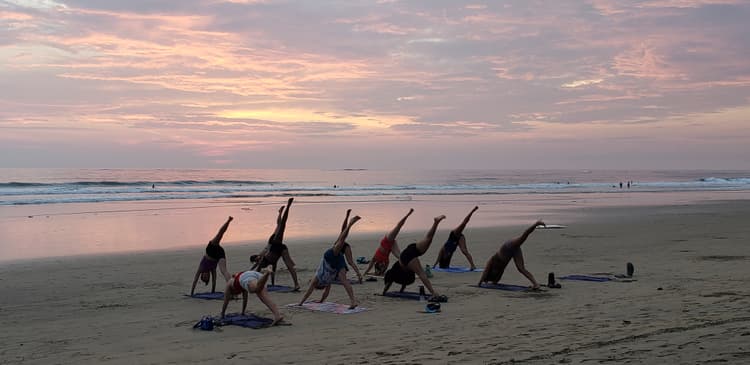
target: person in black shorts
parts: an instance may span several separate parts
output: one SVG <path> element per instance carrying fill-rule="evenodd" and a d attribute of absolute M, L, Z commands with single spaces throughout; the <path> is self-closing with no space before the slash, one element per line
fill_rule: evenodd
<path fill-rule="evenodd" d="M 419 259 L 429 248 L 431 244 L 438 225 L 446 217 L 442 215 L 435 218 L 432 226 L 424 238 L 420 241 L 409 245 L 402 251 L 398 261 L 394 263 L 392 267 L 385 273 L 385 286 L 382 295 L 386 294 L 392 283 L 395 282 L 402 285 L 400 291 L 404 291 L 405 287 L 415 282 L 415 275 L 419 277 L 431 294 L 433 299 L 437 300 L 441 297 L 433 287 L 426 275 Z"/>
<path fill-rule="evenodd" d="M 438 266 L 441 268 L 445 269 L 450 267 L 450 263 L 453 253 L 459 248 L 469 262 L 471 270 L 476 269 L 473 259 L 467 248 L 465 236 L 463 235 L 463 231 L 471 218 L 474 212 L 478 210 L 478 206 L 475 206 L 458 227 L 450 231 L 448 239 L 440 251 L 433 267 Z"/>
<path fill-rule="evenodd" d="M 227 268 L 225 250 L 219 245 L 233 217 L 229 216 L 227 220 L 222 226 L 214 238 L 209 241 L 205 249 L 205 253 L 195 274 L 191 290 L 191 295 L 193 295 L 199 277 L 207 286 L 210 276 L 212 280 L 212 293 L 215 292 L 216 280 L 216 269 L 218 266 L 226 281 L 232 278 Z"/>
<path fill-rule="evenodd" d="M 518 271 L 531 281 L 532 285 L 532 289 L 539 289 L 540 286 L 533 276 L 525 267 L 523 254 L 520 246 L 525 242 L 531 233 L 535 230 L 537 226 L 545 226 L 544 222 L 540 220 L 525 230 L 522 235 L 513 239 L 506 241 L 494 255 L 488 260 L 478 285 L 480 287 L 483 283 L 490 282 L 497 284 L 500 280 L 505 270 L 511 259 L 513 259 Z"/>
<path fill-rule="evenodd" d="M 277 225 L 275 230 L 268 240 L 268 244 L 260 254 L 252 256 L 250 259 L 254 264 L 251 270 L 259 270 L 270 265 L 273 267 L 271 277 L 272 285 L 275 285 L 275 275 L 278 259 L 283 258 L 285 264 L 290 273 L 294 282 L 294 290 L 297 291 L 300 287 L 298 280 L 294 262 L 291 257 L 287 246 L 283 242 L 283 237 L 287 222 L 290 208 L 294 198 L 289 198 L 287 204 L 286 209 L 281 206 L 277 219 Z"/>

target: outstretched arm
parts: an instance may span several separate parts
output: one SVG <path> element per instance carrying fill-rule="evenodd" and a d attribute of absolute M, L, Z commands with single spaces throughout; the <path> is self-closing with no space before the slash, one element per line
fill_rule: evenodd
<path fill-rule="evenodd" d="M 194 291 L 197 284 L 197 282 L 200 276 L 200 267 L 196 272 L 192 284 L 191 291 L 190 295 L 192 296 L 194 295 Z"/>
<path fill-rule="evenodd" d="M 229 224 L 233 219 L 233 217 L 229 216 L 227 220 L 221 227 L 216 235 L 210 242 L 210 244 L 217 245 L 219 245 L 221 240 L 222 239 L 224 234 L 228 228 Z"/>
<path fill-rule="evenodd" d="M 350 219 L 348 224 L 345 228 L 340 234 L 336 241 L 335 241 L 333 250 L 335 255 L 339 255 L 340 254 L 346 239 L 349 233 L 351 228 L 355 223 L 361 219 L 358 215 Z"/>
<path fill-rule="evenodd" d="M 460 225 L 453 230 L 453 231 L 456 235 L 460 235 L 463 231 L 471 218 L 475 211 L 478 210 L 478 206 L 475 206 L 470 212 L 464 219 Z"/>
<path fill-rule="evenodd" d="M 437 254 L 436 260 L 432 267 L 435 268 L 438 264 L 440 260 L 441 259 L 444 252 L 444 248 L 441 248 L 438 255 Z"/>
<path fill-rule="evenodd" d="M 362 280 L 362 275 L 355 261 L 354 261 L 352 252 L 350 248 L 344 250 L 345 256 L 348 263 L 354 270 L 356 273 L 358 277 L 359 283 L 362 284 L 363 278 Z"/>
<path fill-rule="evenodd" d="M 228 281 L 226 287 L 225 286 L 224 298 L 221 313 L 221 318 L 224 318 L 227 306 L 232 295 L 231 288 L 231 282 Z"/>
<path fill-rule="evenodd" d="M 241 314 L 244 315 L 246 310 L 248 299 L 248 293 L 246 290 L 242 290 L 242 295 L 243 299 L 242 308 Z"/>

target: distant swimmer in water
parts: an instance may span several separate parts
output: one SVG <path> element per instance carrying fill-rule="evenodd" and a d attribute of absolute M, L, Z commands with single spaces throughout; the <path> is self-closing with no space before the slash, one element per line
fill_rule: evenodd
<path fill-rule="evenodd" d="M 456 250 L 456 248 L 460 248 L 461 251 L 467 259 L 472 270 L 476 269 L 473 259 L 467 248 L 465 236 L 463 235 L 463 231 L 471 218 L 474 212 L 478 210 L 478 206 L 475 206 L 458 227 L 450 231 L 448 239 L 439 252 L 437 259 L 433 267 L 439 265 L 439 267 L 445 269 L 450 267 L 450 262 L 453 254 Z"/>
<path fill-rule="evenodd" d="M 425 236 L 421 241 L 408 245 L 401 253 L 398 261 L 386 272 L 384 280 L 385 284 L 383 295 L 385 295 L 393 282 L 403 285 L 400 290 L 402 293 L 407 286 L 415 282 L 415 275 L 419 277 L 433 297 L 429 300 L 436 301 L 444 301 L 448 299 L 443 296 L 440 296 L 431 284 L 420 262 L 419 257 L 426 253 L 431 244 L 438 225 L 446 217 L 442 215 L 435 218 L 432 226 Z"/>
<path fill-rule="evenodd" d="M 331 284 L 337 280 L 343 285 L 351 301 L 350 309 L 357 307 L 358 303 L 354 295 L 352 287 L 346 275 L 347 267 L 345 260 L 345 246 L 348 246 L 346 239 L 352 226 L 361 219 L 359 216 L 354 216 L 348 223 L 340 233 L 333 246 L 327 250 L 325 252 L 315 275 L 311 281 L 308 289 L 298 304 L 302 306 L 315 289 L 323 289 L 324 291 L 320 301 L 321 303 L 325 301 L 330 291 Z"/>
<path fill-rule="evenodd" d="M 294 262 L 291 257 L 287 246 L 283 242 L 283 237 L 287 222 L 290 208 L 294 198 L 289 198 L 285 209 L 283 206 L 279 210 L 276 229 L 269 239 L 268 244 L 260 254 L 251 257 L 251 261 L 255 263 L 252 268 L 254 270 L 262 269 L 269 265 L 273 266 L 273 272 L 276 271 L 277 264 L 279 259 L 283 258 L 285 264 L 290 273 L 294 282 L 294 290 L 299 290 L 299 285 Z M 272 272 L 271 281 L 275 285 L 275 276 Z M 256 258 L 255 262 L 252 258 Z"/>
<path fill-rule="evenodd" d="M 507 241 L 499 249 L 487 262 L 478 285 L 480 286 L 484 283 L 489 282 L 496 284 L 500 281 L 504 271 L 511 259 L 513 259 L 518 271 L 531 281 L 532 285 L 532 289 L 538 289 L 539 285 L 532 274 L 525 268 L 524 259 L 521 246 L 527 239 L 531 233 L 535 230 L 537 226 L 545 226 L 544 222 L 540 220 L 531 226 L 520 236 Z"/>
<path fill-rule="evenodd" d="M 384 236 L 375 252 L 369 265 L 365 271 L 365 275 L 369 274 L 371 269 L 375 268 L 374 275 L 381 276 L 385 273 L 389 265 L 389 256 L 392 254 L 397 260 L 401 253 L 396 241 L 396 238 L 407 219 L 414 211 L 414 209 L 410 209 L 408 213 L 399 221 L 393 229 Z"/>
<path fill-rule="evenodd" d="M 219 245 L 233 217 L 229 216 L 227 220 L 221 227 L 215 237 L 209 241 L 205 249 L 205 253 L 195 274 L 191 289 L 191 295 L 193 295 L 199 277 L 207 286 L 210 276 L 212 280 L 212 288 L 211 293 L 215 292 L 216 280 L 216 270 L 218 266 L 226 281 L 231 277 L 227 268 L 225 250 Z"/>
<path fill-rule="evenodd" d="M 277 325 L 284 319 L 279 311 L 277 306 L 271 299 L 266 288 L 266 284 L 269 277 L 272 273 L 270 268 L 265 268 L 262 273 L 250 270 L 237 273 L 227 282 L 225 289 L 221 313 L 223 319 L 229 302 L 235 295 L 242 294 L 243 301 L 241 314 L 244 315 L 246 310 L 249 293 L 255 293 L 260 300 L 270 309 L 273 314 L 274 318 L 272 325 Z"/>

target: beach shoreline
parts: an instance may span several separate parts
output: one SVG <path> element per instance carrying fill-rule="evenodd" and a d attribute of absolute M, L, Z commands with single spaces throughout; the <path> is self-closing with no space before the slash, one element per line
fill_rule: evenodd
<path fill-rule="evenodd" d="M 124 202 L 13 206 L 0 206 L 0 213 L 0 265 L 15 262 L 32 262 L 36 259 L 74 257 L 82 255 L 100 255 L 197 249 L 210 239 L 227 216 L 236 217 L 224 239 L 226 247 L 247 245 L 255 247 L 265 244 L 274 227 L 276 210 L 285 202 L 275 199 L 260 201 L 231 201 Z M 345 210 L 350 208 L 365 219 L 358 224 L 357 232 L 380 235 L 411 207 L 416 212 L 402 230 L 406 233 L 419 232 L 438 214 L 445 214 L 448 218 L 444 225 L 456 225 L 475 204 L 481 207 L 472 220 L 472 227 L 511 226 L 542 218 L 552 223 L 566 224 L 585 217 L 588 210 L 609 207 L 676 205 L 728 200 L 750 200 L 750 191 L 662 192 L 646 192 L 627 191 L 620 193 L 594 194 L 523 194 L 443 197 L 437 196 L 390 200 L 329 200 L 298 198 L 294 204 L 286 235 L 289 241 L 328 240 L 338 229 Z"/>
<path fill-rule="evenodd" d="M 197 363 L 259 360 L 286 363 L 506 363 L 512 360 L 537 363 L 600 361 L 660 363 L 701 362 L 721 359 L 740 363 L 747 360 L 746 334 L 750 332 L 750 318 L 745 313 L 750 301 L 745 281 L 750 273 L 746 243 L 749 237 L 750 200 L 728 200 L 656 206 L 620 206 L 587 208 L 565 229 L 535 231 L 523 248 L 527 267 L 543 283 L 549 271 L 560 275 L 602 272 L 623 273 L 627 262 L 635 263 L 636 281 L 628 283 L 590 283 L 561 281 L 563 288 L 536 293 L 516 293 L 474 288 L 480 273 L 457 274 L 435 273 L 432 284 L 450 299 L 439 315 L 418 314 L 425 304 L 380 297 L 382 281 L 354 286 L 355 295 L 369 311 L 348 316 L 281 308 L 291 326 L 257 330 L 228 327 L 217 333 L 191 330 L 192 325 L 206 314 L 218 315 L 220 302 L 185 298 L 203 248 L 19 262 L 0 265 L 0 311 L 5 319 L 6 330 L 1 336 L 3 363 Z M 520 225 L 466 228 L 469 250 L 480 267 L 503 240 L 516 236 L 534 220 Z M 303 287 L 312 276 L 322 254 L 335 237 L 326 240 L 302 239 L 288 241 Z M 356 226 L 349 239 L 355 256 L 371 257 L 382 233 L 357 232 Z M 247 270 L 247 257 L 259 247 L 248 245 L 227 245 L 229 271 Z M 431 266 L 448 233 L 460 217 L 452 217 L 442 225 L 431 248 L 421 261 Z M 400 235 L 399 242 L 403 246 L 423 235 L 428 223 L 420 221 L 413 230 Z M 510 264 L 501 282 L 520 285 L 530 284 Z M 272 293 L 272 298 L 281 307 L 301 299 L 301 293 Z M 266 317 L 271 313 L 252 296 L 247 310 Z M 334 287 L 329 300 L 347 304 L 343 288 Z M 290 286 L 290 277 L 281 263 L 277 281 Z M 466 266 L 466 260 L 458 251 L 453 258 L 454 265 Z M 239 311 L 239 302 L 232 302 L 228 312 Z"/>

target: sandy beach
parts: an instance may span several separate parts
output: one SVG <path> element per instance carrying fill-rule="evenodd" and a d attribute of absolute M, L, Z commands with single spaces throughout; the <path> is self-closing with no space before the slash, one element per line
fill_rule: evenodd
<path fill-rule="evenodd" d="M 101 363 L 143 364 L 230 363 L 430 364 L 467 363 L 707 363 L 714 362 L 745 363 L 750 360 L 750 289 L 745 285 L 750 273 L 747 243 L 750 236 L 750 200 L 664 205 L 578 208 L 567 229 L 537 230 L 523 247 L 528 269 L 544 284 L 548 271 L 557 274 L 623 273 L 627 262 L 635 264 L 635 282 L 591 282 L 561 281 L 563 289 L 546 289 L 540 293 L 499 291 L 473 287 L 481 273 L 434 273 L 433 285 L 450 299 L 438 314 L 419 314 L 425 303 L 381 297 L 382 281 L 353 286 L 356 295 L 368 312 L 344 315 L 281 308 L 290 326 L 254 330 L 230 326 L 211 332 L 191 329 L 203 315 L 218 315 L 221 303 L 184 297 L 203 249 L 37 260 L 0 265 L 0 309 L 5 330 L 0 333 L 0 364 Z M 527 224 L 466 229 L 469 249 L 480 267 L 503 240 L 520 234 Z M 304 284 L 309 280 L 330 240 L 287 241 Z M 382 233 L 357 233 L 356 227 L 349 239 L 355 256 L 371 256 Z M 257 250 L 258 245 L 226 245 L 230 272 L 246 269 L 247 257 Z M 434 244 L 421 262 L 432 264 L 450 229 L 457 223 L 458 217 L 450 217 L 438 232 Z M 511 264 L 501 282 L 510 284 L 529 285 Z M 299 300 L 302 293 L 271 293 L 279 307 Z M 247 310 L 268 317 L 271 313 L 252 295 Z M 417 229 L 401 234 L 399 241 L 402 247 L 424 234 Z M 334 286 L 329 300 L 347 304 L 344 288 Z M 290 276 L 281 264 L 277 282 L 291 285 Z M 466 259 L 457 251 L 452 264 L 466 267 Z M 430 221 L 422 217 L 410 225 L 428 227 Z M 230 303 L 229 312 L 240 310 L 240 301 Z"/>

